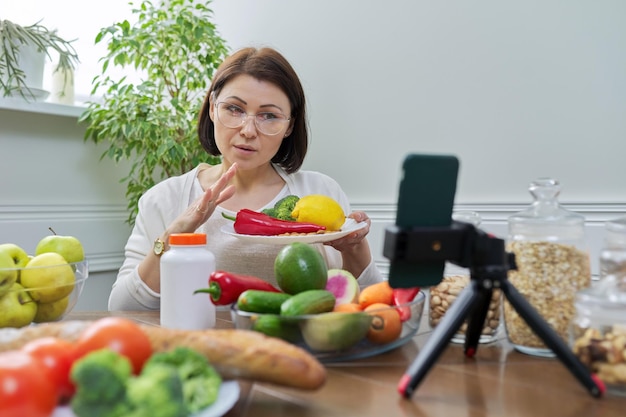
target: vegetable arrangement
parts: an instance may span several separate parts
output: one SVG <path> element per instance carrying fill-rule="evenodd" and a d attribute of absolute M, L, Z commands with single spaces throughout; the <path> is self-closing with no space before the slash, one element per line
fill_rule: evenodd
<path fill-rule="evenodd" d="M 350 348 L 363 339 L 367 339 L 370 343 L 382 345 L 392 342 L 401 336 L 404 321 L 409 320 L 411 316 L 411 308 L 409 304 L 419 292 L 419 288 L 404 289 L 400 291 L 393 290 L 386 281 L 364 288 L 358 296 L 356 302 L 340 302 L 330 289 L 309 289 L 293 294 L 255 290 L 249 290 L 242 292 L 236 303 L 237 310 L 251 316 L 253 330 L 294 343 L 304 341 L 310 349 L 322 351 L 336 351 Z"/>
<path fill-rule="evenodd" d="M 311 259 L 311 251 L 316 251 L 311 245 L 295 242 L 284 247 L 276 257 L 275 271 L 289 272 L 288 277 L 278 280 L 278 289 L 257 277 L 230 273 L 225 271 L 216 271 L 209 276 L 209 288 L 196 290 L 195 293 L 210 293 L 213 304 L 220 305 L 235 303 L 238 315 L 243 313 L 249 322 L 249 328 L 269 336 L 277 337 L 295 344 L 304 341 L 309 348 L 322 351 L 332 351 L 350 348 L 364 338 L 374 344 L 388 344 L 401 336 L 403 323 L 411 318 L 411 302 L 419 292 L 419 288 L 392 289 L 386 281 L 369 286 L 361 290 L 355 277 L 347 271 L 339 269 L 327 269 L 323 260 Z M 311 279 L 311 263 L 323 263 L 323 279 Z M 293 255 L 283 262 L 283 252 Z"/>
<path fill-rule="evenodd" d="M 242 209 L 237 212 L 235 219 L 222 212 L 222 216 L 235 222 L 233 227 L 236 233 L 250 235 L 256 235 L 271 236 L 289 233 L 314 233 L 324 231 L 326 227 L 311 223 L 298 222 L 278 219 L 263 213 L 247 209 Z"/>
<path fill-rule="evenodd" d="M 74 343 L 54 337 L 36 339 L 26 344 L 20 349 L 0 353 L 0 415 L 39 417 L 49 417 L 58 405 L 68 404 L 77 417 L 111 417 L 124 416 L 183 417 L 206 407 L 216 400 L 221 378 L 203 355 L 191 349 L 180 347 L 170 351 L 153 353 L 148 337 L 137 324 L 127 319 L 110 317 L 95 322 L 85 329 Z"/>
<path fill-rule="evenodd" d="M 238 234 L 272 236 L 293 233 L 318 233 L 326 231 L 339 231 L 346 220 L 345 213 L 337 201 L 325 195 L 311 194 L 301 198 L 295 195 L 289 195 L 281 199 L 272 207 L 259 212 L 247 209 L 239 210 L 235 217 L 222 213 L 222 217 L 235 221 L 233 228 Z"/>

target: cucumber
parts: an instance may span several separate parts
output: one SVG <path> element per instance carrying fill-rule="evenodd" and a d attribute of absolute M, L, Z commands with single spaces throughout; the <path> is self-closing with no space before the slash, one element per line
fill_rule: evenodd
<path fill-rule="evenodd" d="M 294 316 L 323 313 L 332 311 L 335 305 L 335 296 L 330 291 L 321 289 L 313 289 L 298 293 L 292 296 L 281 305 L 280 310 L 280 314 L 283 316 Z"/>
<path fill-rule="evenodd" d="M 369 330 L 373 317 L 367 313 L 359 312 L 351 313 L 333 312 L 313 316 L 301 324 L 302 335 L 308 347 L 313 350 L 325 352 L 346 350 L 352 347 L 365 338 Z"/>
<path fill-rule="evenodd" d="M 279 315 L 271 314 L 264 314 L 257 317 L 253 324 L 252 329 L 268 336 L 280 338 L 286 341 L 293 343 L 299 342 L 302 338 L 298 324 L 288 317 L 283 317 Z"/>
<path fill-rule="evenodd" d="M 285 293 L 257 290 L 246 290 L 238 296 L 237 305 L 238 309 L 242 311 L 267 314 L 279 314 L 281 311 L 281 304 L 291 298 L 291 295 Z"/>

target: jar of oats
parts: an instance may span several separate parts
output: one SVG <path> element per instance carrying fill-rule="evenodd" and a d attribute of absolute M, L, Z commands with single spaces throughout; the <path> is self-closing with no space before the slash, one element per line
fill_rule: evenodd
<path fill-rule="evenodd" d="M 437 285 L 430 288 L 429 293 L 429 323 L 432 328 L 435 328 L 445 316 L 446 312 L 456 299 L 459 294 L 470 283 L 470 274 L 468 270 L 447 262 L 443 280 Z M 479 343 L 489 343 L 496 340 L 498 331 L 500 326 L 501 308 L 501 300 L 502 298 L 500 289 L 494 289 L 492 298 L 479 340 Z M 452 214 L 453 220 L 472 224 L 476 227 L 480 226 L 482 219 L 479 213 L 472 211 L 457 211 Z M 459 329 L 451 339 L 452 343 L 464 343 L 467 329 L 467 320 L 465 320 Z"/>
<path fill-rule="evenodd" d="M 530 184 L 529 190 L 534 200 L 530 207 L 509 217 L 508 221 L 509 231 L 507 250 L 514 253 L 516 258 L 517 270 L 508 271 L 508 279 L 566 343 L 569 337 L 569 327 L 575 315 L 575 298 L 578 291 L 591 286 L 591 275 L 589 257 L 585 242 L 584 217 L 562 207 L 557 200 L 561 187 L 557 180 L 550 178 L 540 178 Z M 505 298 L 503 305 L 505 327 L 508 339 L 518 351 L 531 355 L 551 357 L 555 355 L 533 331 Z"/>

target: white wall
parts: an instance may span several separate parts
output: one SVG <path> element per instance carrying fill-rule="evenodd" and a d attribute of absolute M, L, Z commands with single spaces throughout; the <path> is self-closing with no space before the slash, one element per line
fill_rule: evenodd
<path fill-rule="evenodd" d="M 586 216 L 594 273 L 605 220 L 626 214 L 626 30 L 626 2 L 621 0 L 577 1 L 436 1 L 418 0 L 361 1 L 215 0 L 212 4 L 218 29 L 233 49 L 250 44 L 272 46 L 283 52 L 301 75 L 307 96 L 313 144 L 304 167 L 327 172 L 341 183 L 357 209 L 367 210 L 373 221 L 370 239 L 377 262 L 385 270 L 382 248 L 384 227 L 394 220 L 401 161 L 408 152 L 454 153 L 462 160 L 456 208 L 478 210 L 483 217 L 485 229 L 505 237 L 507 217 L 530 203 L 527 185 L 538 176 L 552 176 L 563 182 L 562 204 Z M 118 183 L 121 169 L 108 160 L 98 161 L 102 149 L 82 140 L 83 128 L 76 125 L 76 118 L 9 110 L 0 106 L 0 176 L 13 180 L 0 182 L 0 241 L 30 244 L 51 224 L 82 237 L 95 267 L 80 309 L 103 308 L 128 235 L 123 186 Z M 111 3 L 89 3 L 97 16 L 97 8 L 127 7 L 124 0 Z M 94 37 L 101 25 L 93 24 L 87 37 Z M 9 0 L 0 0 L 2 12 Z"/>
<path fill-rule="evenodd" d="M 530 201 L 526 186 L 538 176 L 554 176 L 563 183 L 563 202 L 626 202 L 626 75 L 626 2 L 620 0 L 582 1 L 454 1 L 398 0 L 383 1 L 343 0 L 290 1 L 278 0 L 215 0 L 213 6 L 218 28 L 234 49 L 249 44 L 274 46 L 284 53 L 300 73 L 308 95 L 314 146 L 306 167 L 325 171 L 347 186 L 354 202 L 390 201 L 395 198 L 401 160 L 407 152 L 438 152 L 458 154 L 462 162 L 457 201 L 464 203 L 492 202 L 515 203 Z"/>

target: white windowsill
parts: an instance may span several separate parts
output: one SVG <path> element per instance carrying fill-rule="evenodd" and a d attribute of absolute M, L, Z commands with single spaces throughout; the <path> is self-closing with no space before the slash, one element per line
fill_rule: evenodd
<path fill-rule="evenodd" d="M 86 107 L 66 105 L 47 102 L 30 102 L 20 98 L 4 97 L 0 97 L 0 110 L 10 110 L 34 113 L 67 117 L 77 118 L 85 111 Z"/>

